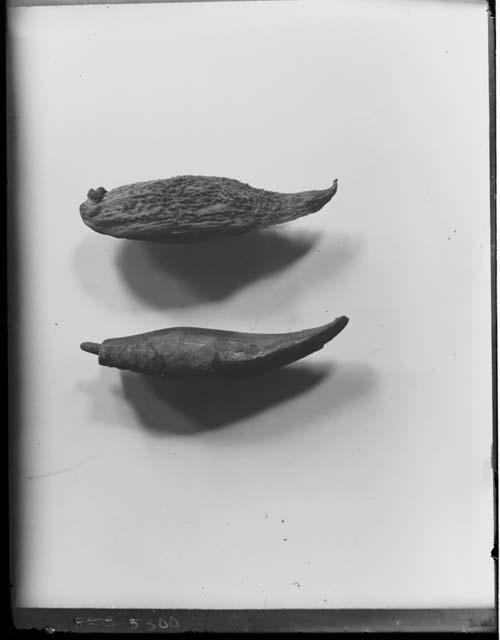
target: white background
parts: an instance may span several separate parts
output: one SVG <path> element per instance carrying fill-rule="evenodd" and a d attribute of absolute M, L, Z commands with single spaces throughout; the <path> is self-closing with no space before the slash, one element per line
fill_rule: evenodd
<path fill-rule="evenodd" d="M 18 604 L 28 606 L 283 608 L 493 606 L 491 426 L 487 27 L 486 3 L 395 0 L 311 0 L 299 2 L 236 2 L 11 9 L 9 16 L 14 65 L 19 205 L 16 212 L 21 238 L 22 383 Z M 82 225 L 78 209 L 88 190 L 187 173 L 230 176 L 259 187 L 287 192 L 326 187 L 339 178 L 339 193 L 321 212 L 272 231 L 192 247 L 152 245 L 100 236 Z M 296 330 L 324 323 L 343 313 L 352 319 L 345 331 L 318 353 L 279 372 L 245 383 L 181 385 L 98 367 L 96 358 L 79 350 L 79 343 L 178 325 L 266 332 Z"/>

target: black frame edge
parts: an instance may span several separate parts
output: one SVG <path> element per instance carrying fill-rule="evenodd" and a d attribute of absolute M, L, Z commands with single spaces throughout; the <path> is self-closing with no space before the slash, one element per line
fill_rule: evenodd
<path fill-rule="evenodd" d="M 497 628 L 496 611 L 492 608 L 417 609 L 289 609 L 259 610 L 179 609 L 174 610 L 152 609 L 66 609 L 17 608 L 14 613 L 14 622 L 17 629 L 36 629 L 48 632 L 112 633 L 135 632 L 141 633 L 230 632 L 258 633 L 267 632 L 387 632 L 435 632 L 444 633 L 457 632 L 494 633 Z"/>

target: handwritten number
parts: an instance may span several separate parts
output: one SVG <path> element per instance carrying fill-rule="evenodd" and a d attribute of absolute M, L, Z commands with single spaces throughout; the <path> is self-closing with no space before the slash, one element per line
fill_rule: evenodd
<path fill-rule="evenodd" d="M 178 628 L 180 625 L 179 621 L 173 616 L 170 616 L 169 619 L 169 626 L 171 627 Z"/>
<path fill-rule="evenodd" d="M 129 621 L 130 625 L 132 625 L 132 629 L 134 630 L 138 629 L 139 625 L 138 623 L 141 619 L 130 618 Z"/>
<path fill-rule="evenodd" d="M 169 616 L 168 622 L 166 618 L 160 617 L 154 620 L 152 619 L 146 619 L 143 624 L 148 631 L 155 631 L 158 627 L 159 629 L 180 628 L 180 622 L 173 616 Z M 133 631 L 138 630 L 143 620 L 142 618 L 129 618 L 129 623 Z"/>

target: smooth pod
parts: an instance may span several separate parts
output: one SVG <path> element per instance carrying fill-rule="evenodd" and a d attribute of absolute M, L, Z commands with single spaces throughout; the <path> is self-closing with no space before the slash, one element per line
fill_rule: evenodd
<path fill-rule="evenodd" d="M 241 234 L 256 228 L 263 228 L 287 222 L 318 211 L 334 196 L 337 190 L 337 179 L 328 189 L 289 193 L 280 193 L 254 188 L 237 180 L 229 178 L 185 175 L 167 179 L 142 182 L 119 187 L 108 191 L 102 187 L 89 190 L 87 200 L 80 205 L 80 213 L 84 223 L 96 232 L 120 238 L 165 242 L 193 242 L 220 236 Z"/>
<path fill-rule="evenodd" d="M 101 343 L 85 342 L 81 344 L 82 350 L 98 355 L 100 365 L 133 371 L 139 373 L 177 378 L 193 376 L 213 376 L 232 377 L 250 375 L 278 368 L 305 357 L 321 348 L 345 328 L 349 318 L 342 316 L 323 326 L 295 332 L 275 334 L 243 333 L 239 332 L 189 327 L 176 327 L 135 335 L 105 340 Z"/>

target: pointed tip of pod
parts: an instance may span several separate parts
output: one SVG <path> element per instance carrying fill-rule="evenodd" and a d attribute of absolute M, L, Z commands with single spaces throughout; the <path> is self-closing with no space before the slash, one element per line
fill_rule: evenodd
<path fill-rule="evenodd" d="M 307 200 L 306 211 L 300 214 L 303 215 L 316 212 L 323 208 L 336 194 L 338 187 L 338 181 L 336 178 L 330 187 L 323 190 L 315 191 L 307 193 L 308 197 Z"/>
<path fill-rule="evenodd" d="M 325 343 L 329 341 L 339 334 L 346 326 L 350 319 L 346 316 L 340 316 L 334 320 L 323 327 L 319 328 L 318 334 L 321 340 Z"/>
<path fill-rule="evenodd" d="M 91 342 L 81 342 L 80 347 L 83 351 L 97 355 L 99 354 L 99 349 L 100 345 L 99 343 Z"/>
<path fill-rule="evenodd" d="M 326 189 L 325 193 L 327 196 L 327 202 L 333 198 L 336 194 L 338 189 L 338 178 L 334 179 L 332 185 L 327 189 Z"/>
<path fill-rule="evenodd" d="M 343 315 L 336 318 L 332 323 L 333 324 L 337 325 L 340 329 L 341 330 L 349 323 L 349 319 L 347 316 Z"/>
<path fill-rule="evenodd" d="M 327 199 L 326 201 L 328 201 L 336 195 L 338 188 L 338 180 L 336 177 L 333 181 L 331 186 L 321 191 Z"/>

